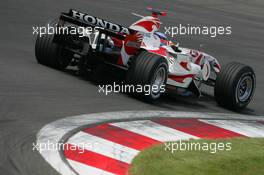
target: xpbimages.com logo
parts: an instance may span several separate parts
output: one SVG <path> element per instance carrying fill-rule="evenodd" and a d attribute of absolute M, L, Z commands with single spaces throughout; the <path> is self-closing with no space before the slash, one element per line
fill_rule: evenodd
<path fill-rule="evenodd" d="M 86 142 L 75 144 L 56 143 L 51 142 L 48 139 L 47 143 L 32 143 L 32 150 L 34 151 L 36 150 L 40 152 L 40 153 L 44 151 L 64 151 L 68 150 L 73 151 L 78 151 L 78 153 L 85 153 L 83 152 L 87 149 L 90 149 L 95 148 L 97 144 L 96 142 L 90 143 L 91 142 Z"/>
<path fill-rule="evenodd" d="M 53 26 L 49 24 L 45 25 L 47 26 L 33 26 L 32 29 L 32 34 L 34 35 L 38 35 L 41 37 L 42 37 L 47 34 L 50 35 L 77 35 L 80 37 L 86 37 L 92 35 L 98 35 L 100 27 L 93 27 L 95 28 L 89 27 L 83 27 L 79 26 L 79 27 L 68 26 L 64 27 L 60 26 Z"/>
<path fill-rule="evenodd" d="M 232 143 L 231 143 L 227 141 L 224 142 L 220 141 L 198 141 L 193 140 L 189 141 L 185 141 L 179 140 L 181 141 L 174 142 L 170 142 L 164 143 L 164 150 L 172 153 L 176 153 L 178 151 L 197 151 L 208 152 L 214 154 L 220 151 L 230 151 L 232 148 Z"/>
<path fill-rule="evenodd" d="M 164 26 L 165 34 L 166 35 L 173 37 L 181 35 L 201 35 L 208 36 L 212 38 L 225 35 L 231 35 L 232 33 L 232 27 L 230 26 L 195 26 L 188 24 L 186 25 L 180 24 L 176 26 Z"/>
<path fill-rule="evenodd" d="M 123 84 L 123 82 L 120 84 L 118 84 L 114 82 L 113 84 L 101 85 L 98 86 L 98 92 L 103 94 L 108 95 L 112 93 L 142 93 L 145 95 L 150 95 L 152 91 L 154 93 L 161 92 L 159 93 L 164 93 L 166 89 L 165 90 L 165 85 L 157 86 L 159 85 L 139 85 L 141 84 L 135 85 Z"/>

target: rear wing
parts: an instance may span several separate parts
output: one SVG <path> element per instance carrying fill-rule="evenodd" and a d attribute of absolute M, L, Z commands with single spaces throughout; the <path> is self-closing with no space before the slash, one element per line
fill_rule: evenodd
<path fill-rule="evenodd" d="M 112 36 L 120 39 L 124 39 L 126 35 L 133 33 L 133 30 L 132 30 L 128 28 L 103 19 L 98 18 L 94 16 L 86 14 L 76 10 L 70 9 L 68 13 L 61 13 L 58 24 L 59 27 L 67 26 L 67 23 L 73 24 L 77 26 L 86 27 L 90 27 L 94 30 L 96 30 L 107 35 L 108 36 Z"/>

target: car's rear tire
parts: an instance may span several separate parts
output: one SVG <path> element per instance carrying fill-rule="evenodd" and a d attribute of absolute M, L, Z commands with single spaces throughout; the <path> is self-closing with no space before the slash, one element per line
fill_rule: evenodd
<path fill-rule="evenodd" d="M 148 101 L 153 101 L 159 98 L 162 92 L 164 92 L 168 74 L 168 68 L 167 61 L 162 57 L 158 55 L 150 53 L 146 51 L 141 51 L 138 55 L 133 58 L 126 77 L 127 84 L 132 85 L 137 89 L 137 86 L 146 87 L 148 86 L 149 88 L 145 88 L 146 91 L 146 89 L 150 92 L 143 91 L 142 93 L 138 92 L 133 92 L 135 93 L 144 95 L 145 99 L 150 100 Z"/>
<path fill-rule="evenodd" d="M 215 98 L 219 105 L 227 108 L 233 110 L 238 110 L 246 107 L 250 102 L 254 94 L 256 79 L 255 74 L 252 68 L 246 65 L 240 63 L 234 62 L 228 64 L 223 66 L 222 70 L 220 72 L 217 76 L 214 90 L 214 94 Z"/>
<path fill-rule="evenodd" d="M 38 62 L 39 63 L 53 68 L 60 69 L 65 69 L 69 64 L 71 60 L 71 58 L 69 55 L 65 55 L 67 54 L 62 47 L 54 43 L 53 42 L 54 34 L 47 34 L 47 33 L 43 35 L 42 36 L 38 35 L 36 40 L 35 47 L 35 55 Z M 51 20 L 47 25 L 51 26 L 52 27 L 56 27 L 57 21 L 58 20 Z"/>

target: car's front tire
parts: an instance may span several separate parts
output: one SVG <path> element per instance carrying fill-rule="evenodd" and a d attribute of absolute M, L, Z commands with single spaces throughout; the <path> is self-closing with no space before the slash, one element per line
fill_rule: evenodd
<path fill-rule="evenodd" d="M 246 65 L 240 63 L 234 62 L 224 65 L 217 77 L 214 90 L 214 94 L 215 98 L 219 105 L 234 110 L 238 110 L 246 107 L 250 102 L 254 94 L 254 92 L 256 84 L 256 79 L 255 74 L 252 68 Z"/>

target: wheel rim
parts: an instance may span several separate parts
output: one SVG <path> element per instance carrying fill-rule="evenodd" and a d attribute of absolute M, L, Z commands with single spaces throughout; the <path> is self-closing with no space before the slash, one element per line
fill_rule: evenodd
<path fill-rule="evenodd" d="M 243 102 L 247 101 L 250 97 L 252 93 L 253 89 L 253 84 L 254 82 L 251 76 L 247 75 L 247 76 L 242 77 L 239 81 L 237 85 L 236 91 L 237 97 L 239 101 Z"/>
<path fill-rule="evenodd" d="M 156 86 L 157 87 L 157 91 L 152 92 L 155 94 L 159 93 L 162 85 L 164 84 L 166 76 L 166 71 L 164 67 L 159 67 L 159 68 L 156 72 L 153 78 L 153 81 L 152 86 Z"/>

